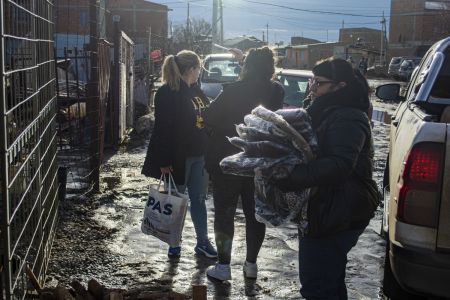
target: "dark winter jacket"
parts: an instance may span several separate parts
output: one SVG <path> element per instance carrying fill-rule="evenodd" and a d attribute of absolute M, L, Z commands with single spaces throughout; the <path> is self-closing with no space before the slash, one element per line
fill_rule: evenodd
<path fill-rule="evenodd" d="M 308 236 L 315 237 L 328 235 L 350 229 L 362 229 L 366 227 L 372 217 L 378 205 L 379 198 L 376 184 L 372 178 L 373 166 L 373 146 L 371 130 L 367 113 L 369 102 L 367 96 L 355 88 L 345 87 L 335 92 L 325 95 L 314 100 L 308 110 L 318 137 L 320 151 L 316 160 L 296 167 L 288 180 L 276 183 L 284 191 L 300 189 L 307 187 L 314 187 L 315 191 L 309 202 L 308 211 L 308 219 L 309 223 Z"/>
<path fill-rule="evenodd" d="M 275 110 L 280 109 L 283 104 L 284 91 L 281 85 L 277 81 L 242 80 L 224 86 L 223 92 L 211 103 L 205 113 L 205 125 L 209 135 L 206 158 L 206 168 L 209 173 L 220 172 L 219 162 L 225 157 L 239 152 L 240 150 L 229 143 L 226 137 L 237 136 L 235 125 L 243 123 L 245 115 L 249 114 L 252 110 L 259 105 L 263 105 L 266 109 Z"/>
<path fill-rule="evenodd" d="M 205 154 L 206 146 L 206 136 L 203 126 L 203 114 L 206 107 L 210 102 L 197 85 L 189 87 L 184 81 L 181 81 L 180 90 L 176 91 L 172 90 L 168 85 L 164 85 L 159 88 L 155 96 L 155 124 L 153 132 L 151 136 L 142 172 L 142 174 L 159 179 L 161 175 L 160 168 L 169 166 L 173 166 L 173 176 L 176 184 L 185 184 L 185 162 L 187 157 L 201 156 Z"/>

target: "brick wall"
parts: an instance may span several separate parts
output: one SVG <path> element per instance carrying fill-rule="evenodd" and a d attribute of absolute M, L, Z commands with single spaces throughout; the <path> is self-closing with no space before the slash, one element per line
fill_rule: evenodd
<path fill-rule="evenodd" d="M 439 40 L 450 35 L 450 10 L 436 10 L 426 9 L 426 0 L 391 0 L 391 16 L 389 37 L 390 51 L 390 56 L 394 56 L 404 52 L 411 54 L 415 53 L 417 47 L 424 45 L 430 45 Z M 441 2 L 437 0 L 433 2 Z M 448 4 L 448 2 L 442 1 Z"/>
<path fill-rule="evenodd" d="M 339 40 L 342 44 L 347 45 L 359 45 L 362 47 L 379 51 L 381 44 L 381 30 L 366 28 L 344 28 L 340 29 Z M 358 43 L 358 38 L 360 40 Z"/>
<path fill-rule="evenodd" d="M 111 15 L 120 15 L 120 26 L 121 30 L 125 31 L 136 44 L 148 44 L 149 34 L 149 29 L 151 26 L 152 38 L 152 48 L 166 48 L 167 37 L 168 33 L 168 8 L 167 6 L 141 0 L 109 0 L 108 4 Z M 113 28 L 112 23 L 110 27 L 108 28 Z"/>

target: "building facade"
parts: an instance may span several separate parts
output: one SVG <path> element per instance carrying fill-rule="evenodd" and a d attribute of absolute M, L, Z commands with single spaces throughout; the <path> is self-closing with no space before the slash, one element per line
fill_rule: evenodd
<path fill-rule="evenodd" d="M 341 28 L 339 32 L 339 41 L 343 44 L 350 46 L 379 51 L 382 45 L 381 42 L 383 34 L 380 30 L 369 28 L 361 27 L 363 28 Z"/>
<path fill-rule="evenodd" d="M 155 49 L 162 49 L 164 53 L 167 49 L 168 25 L 168 13 L 169 9 L 167 6 L 143 0 L 108 0 L 108 6 L 111 16 L 120 16 L 119 28 L 125 32 L 135 43 L 135 60 L 143 59 L 144 61 L 148 58 L 151 51 Z M 109 23 L 112 25 L 107 28 L 114 28 L 113 23 Z"/>
<path fill-rule="evenodd" d="M 391 0 L 391 17 L 389 35 L 389 57 L 400 56 L 422 56 L 433 43 L 441 39 L 450 35 L 450 1 L 404 0 Z"/>
<path fill-rule="evenodd" d="M 300 45 L 296 46 L 286 47 L 286 55 L 283 63 L 285 67 L 289 68 L 302 69 L 312 69 L 316 62 L 329 57 L 334 56 L 335 52 L 335 48 L 340 46 L 342 44 L 338 42 L 332 42 L 328 43 L 321 43 L 305 45 Z"/>

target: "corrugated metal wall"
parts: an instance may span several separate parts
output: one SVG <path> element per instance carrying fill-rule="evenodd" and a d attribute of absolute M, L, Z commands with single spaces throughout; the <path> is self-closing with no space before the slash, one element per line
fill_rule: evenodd
<path fill-rule="evenodd" d="M 58 208 L 58 178 L 56 125 L 55 62 L 53 54 L 53 20 L 54 0 L 2 0 L 0 6 L 1 23 L 0 68 L 1 75 L 0 94 L 0 150 L 1 162 L 0 167 L 1 199 L 0 203 L 1 241 L 1 284 L 0 291 L 2 299 L 25 299 L 30 282 L 26 274 L 27 265 L 42 284 L 43 282 L 52 244 Z"/>

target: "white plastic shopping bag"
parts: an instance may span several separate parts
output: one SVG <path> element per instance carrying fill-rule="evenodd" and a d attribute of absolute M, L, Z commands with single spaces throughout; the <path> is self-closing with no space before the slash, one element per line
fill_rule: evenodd
<path fill-rule="evenodd" d="M 188 207 L 188 196 L 178 192 L 171 174 L 167 176 L 162 175 L 158 184 L 154 184 L 150 185 L 149 194 L 144 211 L 144 215 L 141 226 L 142 232 L 149 235 L 152 235 L 165 242 L 172 247 L 176 247 L 180 245 L 185 218 Z"/>

